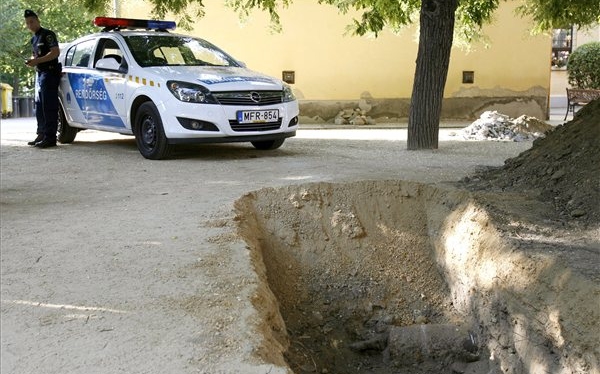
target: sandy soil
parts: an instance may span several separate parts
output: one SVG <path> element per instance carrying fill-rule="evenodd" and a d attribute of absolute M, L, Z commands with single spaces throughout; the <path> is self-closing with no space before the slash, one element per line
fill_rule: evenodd
<path fill-rule="evenodd" d="M 445 273 L 459 266 L 441 243 L 456 240 L 440 225 L 431 244 L 423 244 L 423 224 L 430 229 L 447 221 L 435 216 L 452 217 L 458 205 L 462 214 L 449 222 L 469 221 L 470 208 L 480 213 L 470 217 L 503 228 L 492 217 L 501 207 L 488 214 L 484 202 L 469 206 L 467 192 L 435 192 L 431 184 L 458 180 L 490 166 L 497 166 L 531 147 L 531 143 L 455 141 L 450 130 L 442 130 L 439 151 L 406 152 L 406 130 L 302 130 L 279 150 L 261 153 L 248 145 L 210 145 L 180 148 L 171 160 L 158 162 L 142 159 L 132 138 L 88 132 L 80 133 L 74 143 L 43 151 L 24 145 L 35 134 L 32 120 L 3 120 L 1 155 L 1 241 L 2 301 L 1 372 L 8 373 L 287 373 L 292 366 L 296 372 L 336 372 L 317 365 L 311 353 L 303 364 L 283 354 L 291 339 L 303 337 L 287 330 L 293 323 L 284 320 L 278 308 L 294 297 L 292 284 L 283 284 L 281 293 L 272 281 L 279 276 L 263 257 L 263 243 L 275 243 L 262 233 L 268 222 L 281 221 L 272 231 L 291 248 L 330 241 L 354 248 L 384 247 L 390 257 L 378 258 L 384 272 L 376 278 L 382 281 L 399 275 L 400 283 L 389 283 L 392 290 L 415 283 L 406 295 L 421 304 L 414 311 L 411 304 L 389 309 L 387 293 L 362 299 L 370 311 L 386 310 L 380 317 L 388 324 L 403 325 L 422 322 L 445 322 L 471 314 L 476 321 L 496 321 L 497 329 L 482 324 L 480 332 L 487 341 L 504 343 L 496 352 L 506 362 L 523 350 L 532 355 L 531 344 L 521 345 L 501 340 L 507 324 L 539 333 L 539 326 L 523 327 L 533 309 L 521 309 L 525 318 L 510 320 L 516 304 L 491 286 L 470 298 L 470 305 L 449 305 L 466 300 L 465 295 L 485 281 L 466 277 L 463 272 Z M 332 209 L 326 217 L 329 224 L 316 231 L 300 230 L 298 203 L 323 214 L 321 190 L 330 189 L 344 207 L 381 205 L 371 204 L 363 182 L 389 194 L 385 204 L 394 205 L 401 191 L 416 189 L 417 204 L 402 214 L 419 213 L 415 229 L 394 229 L 399 210 L 389 216 L 378 210 L 389 231 L 371 222 L 355 226 L 353 209 Z M 597 314 L 581 317 L 587 303 L 567 323 L 583 323 L 577 336 L 561 335 L 562 307 L 541 325 L 554 324 L 552 342 L 585 337 L 564 352 L 580 356 L 559 361 L 571 365 L 597 360 L 597 348 L 582 352 L 589 343 L 589 332 L 598 331 Z M 496 229 L 488 235 L 514 253 L 497 273 L 508 279 L 513 269 L 509 263 L 533 267 L 519 274 L 522 288 L 528 280 L 537 285 L 540 270 L 552 271 L 555 258 L 544 258 L 545 267 L 534 266 L 539 259 L 522 260 L 520 248 L 542 250 L 532 238 L 550 234 L 536 229 L 528 230 L 529 239 L 514 245 Z M 579 277 L 577 266 L 573 266 L 574 279 L 587 288 L 565 305 L 570 308 L 586 294 L 588 301 L 598 297 L 597 252 L 592 252 L 577 265 L 590 271 Z M 358 262 L 337 269 L 345 276 L 332 287 L 349 283 L 357 296 L 371 288 L 356 275 L 374 275 L 375 267 L 354 268 L 372 261 Z M 393 272 L 382 264 L 399 256 L 388 249 L 401 242 L 427 249 L 404 258 L 403 262 L 418 262 L 423 268 L 410 268 Z M 569 231 L 585 251 L 596 245 L 594 225 Z M 309 312 L 320 328 L 329 315 L 313 308 Z M 366 315 L 352 321 L 359 338 L 367 338 L 370 333 L 359 328 Z M 427 187 L 398 187 L 398 180 L 427 183 Z M 434 201 L 446 207 L 438 211 L 425 201 Z M 475 270 L 482 264 L 473 261 L 464 270 Z M 374 234 L 378 229 L 387 241 L 378 242 Z M 271 218 L 258 225 L 262 213 L 270 213 Z M 575 284 L 564 279 L 559 291 Z M 558 268 L 563 276 L 570 266 L 561 264 Z M 325 227 L 333 234 L 326 240 L 322 234 Z M 346 300 L 334 300 L 336 306 L 349 305 Z M 522 230 L 503 231 L 524 236 Z M 248 204 L 244 199 L 256 199 L 257 205 Z M 598 369 L 588 365 L 583 373 Z M 413 219 L 404 218 L 409 228 Z M 284 210 L 278 204 L 292 204 Z"/>

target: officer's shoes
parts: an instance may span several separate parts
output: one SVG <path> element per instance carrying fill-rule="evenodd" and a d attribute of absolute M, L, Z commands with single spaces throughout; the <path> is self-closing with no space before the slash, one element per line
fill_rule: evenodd
<path fill-rule="evenodd" d="M 43 139 L 43 135 L 37 135 L 37 138 L 36 136 L 35 140 L 28 142 L 27 144 L 31 146 L 35 146 L 37 143 L 42 141 Z"/>
<path fill-rule="evenodd" d="M 54 140 L 44 139 L 40 141 L 36 143 L 35 142 L 35 147 L 40 148 L 46 148 L 55 147 L 56 145 L 56 141 Z"/>

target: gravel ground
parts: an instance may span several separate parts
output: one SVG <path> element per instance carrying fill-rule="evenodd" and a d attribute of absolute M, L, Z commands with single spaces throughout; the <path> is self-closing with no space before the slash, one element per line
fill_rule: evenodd
<path fill-rule="evenodd" d="M 36 373 L 274 373 L 286 370 L 262 361 L 253 354 L 261 343 L 256 310 L 251 301 L 259 282 L 244 242 L 236 235 L 233 201 L 252 190 L 312 182 L 349 182 L 367 180 L 402 180 L 432 183 L 458 180 L 486 166 L 497 166 L 531 147 L 531 142 L 476 142 L 457 139 L 455 129 L 441 129 L 439 150 L 414 152 L 406 150 L 406 129 L 301 129 L 278 150 L 262 153 L 245 144 L 190 146 L 179 148 L 172 160 L 150 161 L 140 157 L 133 138 L 90 131 L 81 132 L 73 144 L 40 151 L 25 144 L 36 136 L 32 118 L 2 120 L 1 127 L 1 337 L 2 373 Z"/>

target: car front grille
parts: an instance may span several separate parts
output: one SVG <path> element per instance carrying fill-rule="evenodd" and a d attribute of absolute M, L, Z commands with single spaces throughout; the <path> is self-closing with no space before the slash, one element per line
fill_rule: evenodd
<path fill-rule="evenodd" d="M 232 91 L 230 92 L 213 92 L 213 96 L 223 105 L 243 105 L 262 106 L 283 103 L 283 95 L 282 91 Z"/>
<path fill-rule="evenodd" d="M 280 117 L 277 122 L 261 123 L 251 123 L 241 124 L 236 120 L 229 120 L 229 123 L 233 131 L 239 132 L 260 131 L 267 131 L 276 130 L 280 128 L 282 122 Z"/>

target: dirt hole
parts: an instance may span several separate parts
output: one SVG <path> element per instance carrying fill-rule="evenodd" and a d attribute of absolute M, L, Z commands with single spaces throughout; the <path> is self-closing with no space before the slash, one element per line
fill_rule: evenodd
<path fill-rule="evenodd" d="M 537 265 L 543 267 L 551 263 L 539 258 L 527 260 L 516 254 L 498 255 L 505 249 L 484 211 L 474 205 L 466 192 L 398 181 L 367 181 L 349 184 L 322 183 L 261 190 L 247 194 L 236 202 L 240 232 L 247 243 L 258 275 L 264 280 L 252 302 L 263 318 L 259 325 L 264 341 L 258 355 L 266 361 L 288 367 L 295 373 L 519 373 L 532 372 L 526 361 L 538 360 L 543 371 L 567 366 L 556 341 L 545 322 L 538 325 L 517 317 L 529 313 L 511 296 L 495 291 L 503 277 L 519 291 L 538 275 Z M 532 306 L 531 316 L 539 319 L 540 306 Z M 560 276 L 562 269 L 553 269 L 553 276 Z M 542 292 L 532 286 L 530 293 Z"/>

